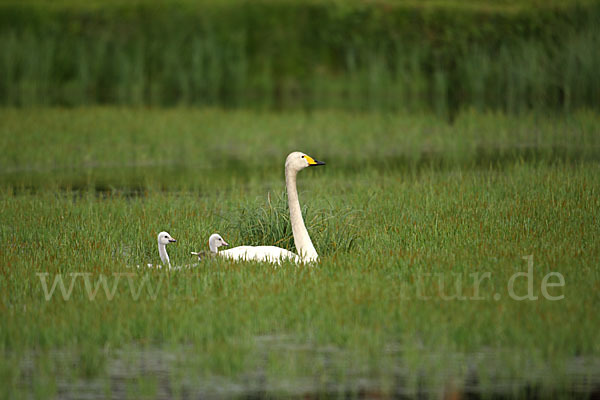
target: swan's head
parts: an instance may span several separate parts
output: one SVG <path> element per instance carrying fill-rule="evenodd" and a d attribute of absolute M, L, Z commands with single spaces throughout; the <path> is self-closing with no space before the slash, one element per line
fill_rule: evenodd
<path fill-rule="evenodd" d="M 210 236 L 209 241 L 209 247 L 212 253 L 217 252 L 217 249 L 222 246 L 228 246 L 228 243 L 224 241 L 224 240 L 219 234 L 215 233 Z"/>
<path fill-rule="evenodd" d="M 167 232 L 163 232 L 165 231 L 158 233 L 158 243 L 164 245 L 174 242 L 176 242 L 176 240 Z"/>
<path fill-rule="evenodd" d="M 310 156 L 304 153 L 300 152 L 291 152 L 286 159 L 285 167 L 287 171 L 288 170 L 299 171 L 307 167 L 321 165 L 325 165 L 325 163 L 314 159 Z"/>

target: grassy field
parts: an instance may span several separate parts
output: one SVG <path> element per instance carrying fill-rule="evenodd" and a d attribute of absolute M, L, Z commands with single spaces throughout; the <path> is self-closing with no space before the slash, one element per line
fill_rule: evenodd
<path fill-rule="evenodd" d="M 431 115 L 326 112 L 277 114 L 219 110 L 91 108 L 72 110 L 56 109 L 0 110 L 0 322 L 0 397 L 13 398 L 97 395 L 132 398 L 307 395 L 368 397 L 407 394 L 435 398 L 458 393 L 584 397 L 599 385 L 600 227 L 600 119 L 596 113 L 582 112 L 563 117 L 519 116 L 463 112 L 450 124 Z M 209 261 L 187 271 L 137 270 L 131 265 L 159 262 L 155 235 L 165 229 L 179 241 L 168 248 L 173 264 L 192 264 L 191 251 L 205 248 L 209 233 L 219 231 L 230 244 L 275 244 L 293 250 L 283 183 L 283 160 L 291 150 L 301 150 L 328 164 L 324 167 L 299 173 L 299 192 L 307 226 L 322 261 L 317 267 Z M 47 301 L 43 285 L 49 290 L 58 276 L 74 289 L 65 301 L 58 286 Z M 515 300 L 528 293 L 528 279 L 522 276 L 510 283 L 516 272 L 527 272 L 531 255 L 532 300 Z M 109 290 L 89 296 L 104 275 Z M 542 289 L 543 280 L 557 285 Z"/>

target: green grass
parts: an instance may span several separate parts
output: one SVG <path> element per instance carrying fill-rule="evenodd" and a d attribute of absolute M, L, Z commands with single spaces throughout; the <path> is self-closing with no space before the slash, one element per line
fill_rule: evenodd
<path fill-rule="evenodd" d="M 330 112 L 273 114 L 211 110 L 79 109 L 1 110 L 0 251 L 0 375 L 2 397 L 50 397 L 77 389 L 76 382 L 95 383 L 101 392 L 158 397 L 168 389 L 176 398 L 212 388 L 273 396 L 310 393 L 362 395 L 431 389 L 428 397 L 463 389 L 475 372 L 480 389 L 492 393 L 503 382 L 513 395 L 524 395 L 527 385 L 540 393 L 569 396 L 581 377 L 573 373 L 574 360 L 582 360 L 579 373 L 597 376 L 599 307 L 600 206 L 599 119 L 595 113 L 583 112 L 560 118 L 463 112 L 451 125 L 431 115 L 353 114 Z M 173 264 L 194 263 L 188 252 L 205 248 L 209 233 L 220 232 L 231 245 L 277 243 L 293 251 L 286 211 L 282 164 L 288 152 L 299 149 L 327 162 L 325 167 L 299 173 L 299 189 L 308 229 L 322 260 L 318 267 L 210 261 L 195 270 L 177 272 L 133 270 L 125 266 L 158 261 L 155 234 L 166 229 L 179 241 L 168 248 Z M 63 301 L 59 291 L 47 302 L 38 275 L 41 271 L 50 282 L 59 274 L 88 273 L 92 284 L 102 275 L 124 272 L 111 301 L 102 290 L 90 301 L 81 275 L 76 281 L 71 298 Z M 528 270 L 525 255 L 533 255 L 535 301 L 510 299 L 506 284 L 515 272 Z M 552 296 L 565 295 L 561 301 L 545 300 L 539 285 L 549 272 L 562 273 L 566 285 L 547 289 Z M 144 290 L 137 301 L 132 298 L 129 281 L 137 288 L 144 279 L 158 289 L 156 296 Z M 491 277 L 481 282 L 478 301 L 471 273 L 489 273 Z M 453 294 L 458 281 L 465 300 L 444 300 L 442 294 Z M 528 292 L 524 277 L 514 285 L 518 295 Z"/>

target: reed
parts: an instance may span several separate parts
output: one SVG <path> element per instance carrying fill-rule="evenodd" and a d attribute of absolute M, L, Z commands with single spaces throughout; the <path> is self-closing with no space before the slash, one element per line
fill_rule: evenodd
<path fill-rule="evenodd" d="M 71 1 L 51 5 L 41 2 L 29 2 L 0 4 L 0 77 L 0 104 L 21 107 L 50 104 L 72 106 L 98 104 L 147 105 L 159 106 L 201 105 L 263 109 L 311 109 L 332 108 L 358 110 L 430 111 L 452 119 L 461 109 L 500 110 L 517 114 L 533 110 L 562 111 L 598 107 L 600 87 L 596 71 L 600 70 L 598 17 L 600 13 L 598 1 L 553 3 L 503 3 L 471 2 L 467 6 L 454 2 L 436 2 L 426 6 L 403 1 L 383 3 L 316 1 L 280 2 L 173 2 L 147 1 L 80 5 Z"/>

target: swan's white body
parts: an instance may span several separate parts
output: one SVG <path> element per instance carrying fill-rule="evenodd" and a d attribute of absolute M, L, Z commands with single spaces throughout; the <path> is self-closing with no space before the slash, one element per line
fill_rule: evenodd
<path fill-rule="evenodd" d="M 248 260 L 263 261 L 279 263 L 286 258 L 297 263 L 304 262 L 314 262 L 318 261 L 318 255 L 313 245 L 304 223 L 299 202 L 296 184 L 297 173 L 308 166 L 324 165 L 325 163 L 315 160 L 311 157 L 301 152 L 293 152 L 287 156 L 285 166 L 285 175 L 288 204 L 293 235 L 296 248 L 299 254 L 297 255 L 285 249 L 274 246 L 241 246 L 218 252 L 219 256 L 237 260 Z M 218 248 L 224 244 L 213 247 L 209 239 L 209 244 L 212 253 L 217 254 Z"/>
<path fill-rule="evenodd" d="M 264 261 L 274 263 L 279 263 L 283 260 L 288 259 L 296 263 L 302 262 L 299 256 L 294 253 L 285 249 L 274 246 L 239 246 L 234 248 L 218 252 L 218 255 L 222 257 L 238 260 L 247 260 Z"/>

